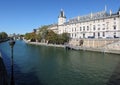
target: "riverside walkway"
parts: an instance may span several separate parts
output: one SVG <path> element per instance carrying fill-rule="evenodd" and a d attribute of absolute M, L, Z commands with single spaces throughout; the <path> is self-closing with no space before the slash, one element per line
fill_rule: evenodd
<path fill-rule="evenodd" d="M 0 54 L 0 85 L 8 85 L 8 81 L 7 72 L 3 61 L 1 53 Z"/>

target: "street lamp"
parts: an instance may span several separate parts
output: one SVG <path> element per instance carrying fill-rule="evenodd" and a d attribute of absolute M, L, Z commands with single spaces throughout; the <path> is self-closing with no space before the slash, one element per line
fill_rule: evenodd
<path fill-rule="evenodd" d="M 9 44 L 11 48 L 11 80 L 10 85 L 15 85 L 14 79 L 14 75 L 13 64 L 14 66 L 13 59 L 13 48 L 15 44 L 15 42 L 13 38 L 11 38 L 11 41 L 10 39 Z"/>

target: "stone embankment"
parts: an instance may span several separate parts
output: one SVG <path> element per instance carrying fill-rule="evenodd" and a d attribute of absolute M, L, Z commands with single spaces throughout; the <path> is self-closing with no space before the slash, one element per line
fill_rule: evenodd
<path fill-rule="evenodd" d="M 116 42 L 109 44 L 103 47 L 105 48 L 105 52 L 115 53 L 120 54 L 120 41 Z"/>
<path fill-rule="evenodd" d="M 83 41 L 83 43 L 80 47 L 80 40 L 71 40 L 69 44 L 71 44 L 69 46 L 71 47 L 69 48 L 75 49 L 79 50 L 78 49 L 82 50 L 95 51 L 102 52 L 111 53 L 120 54 L 120 39 L 82 39 Z"/>
<path fill-rule="evenodd" d="M 28 44 L 32 44 L 37 45 L 49 46 L 56 47 L 66 47 L 63 45 L 52 44 L 42 43 L 38 42 L 34 42 L 24 41 Z"/>
<path fill-rule="evenodd" d="M 29 44 L 41 45 L 48 46 L 60 47 L 69 48 L 67 49 L 81 50 L 94 51 L 107 53 L 111 53 L 120 54 L 120 39 L 83 39 L 77 40 L 79 39 L 74 39 L 70 40 L 70 41 L 68 45 L 62 45 L 50 44 L 44 43 L 34 42 L 24 41 Z M 83 41 L 83 43 L 81 46 L 80 41 L 80 40 L 84 40 Z"/>

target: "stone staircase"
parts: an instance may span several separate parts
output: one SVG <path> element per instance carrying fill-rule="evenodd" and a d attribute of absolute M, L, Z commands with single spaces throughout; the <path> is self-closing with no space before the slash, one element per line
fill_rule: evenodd
<path fill-rule="evenodd" d="M 118 42 L 115 42 L 105 45 L 104 48 L 110 50 L 120 50 L 120 41 L 116 41 Z"/>

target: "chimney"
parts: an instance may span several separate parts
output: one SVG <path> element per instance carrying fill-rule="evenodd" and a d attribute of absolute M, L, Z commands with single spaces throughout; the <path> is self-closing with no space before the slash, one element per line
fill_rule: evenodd
<path fill-rule="evenodd" d="M 112 14 L 112 10 L 110 10 L 110 17 Z"/>
<path fill-rule="evenodd" d="M 93 16 L 92 11 L 91 13 L 91 19 Z"/>

